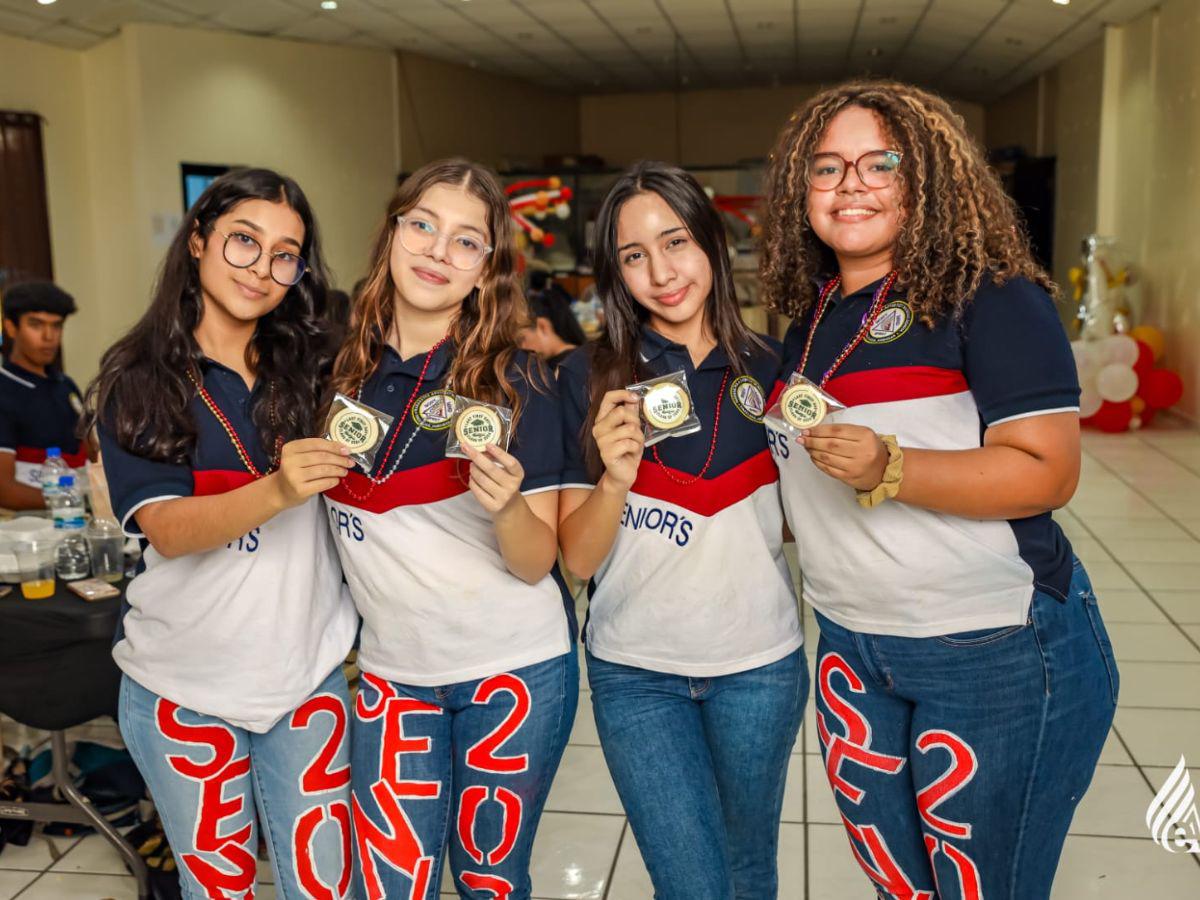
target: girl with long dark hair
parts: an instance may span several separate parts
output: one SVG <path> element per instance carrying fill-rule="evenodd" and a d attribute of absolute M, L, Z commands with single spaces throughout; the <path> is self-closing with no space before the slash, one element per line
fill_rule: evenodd
<path fill-rule="evenodd" d="M 446 855 L 462 897 L 494 896 L 525 900 L 531 893 L 529 862 L 537 824 L 573 722 L 579 684 L 571 601 L 556 567 L 558 491 L 562 469 L 561 410 L 554 381 L 533 357 L 516 349 L 516 330 L 527 314 L 516 274 L 513 228 L 504 195 L 493 173 L 464 159 L 431 162 L 408 178 L 393 197 L 376 243 L 366 284 L 356 297 L 351 332 L 334 368 L 336 389 L 394 417 L 370 473 L 353 472 L 325 497 L 351 593 L 364 619 L 359 664 L 364 674 L 353 722 L 353 803 L 358 854 L 357 895 L 363 898 L 436 896 Z M 445 457 L 456 396 L 507 407 L 513 415 L 511 447 L 463 445 L 470 462 Z"/>
<path fill-rule="evenodd" d="M 118 723 L 152 795 L 180 867 L 184 897 L 248 896 L 255 884 L 258 831 L 261 827 L 275 863 L 277 891 L 284 897 L 346 897 L 350 878 L 348 695 L 341 664 L 354 639 L 357 617 L 341 586 L 340 569 L 317 494 L 337 484 L 350 463 L 344 447 L 312 436 L 330 363 L 315 310 L 327 282 L 316 227 L 307 199 L 295 182 L 266 169 L 233 170 L 212 183 L 189 211 L 168 249 L 150 307 L 133 329 L 106 353 L 86 399 L 85 429 L 97 425 L 113 506 L 127 533 L 143 539 L 145 569 L 128 585 L 128 606 L 113 654 L 123 672 Z"/>
<path fill-rule="evenodd" d="M 577 350 L 560 367 L 568 461 L 559 519 L 564 562 L 575 575 L 592 579 L 586 632 L 588 677 L 601 745 L 659 898 L 768 900 L 777 894 L 776 853 L 787 765 L 800 722 L 808 685 L 797 602 L 782 550 L 783 523 L 777 480 L 762 424 L 766 389 L 777 379 L 780 346 L 743 326 L 734 290 L 723 223 L 700 185 L 687 172 L 659 163 L 640 163 L 618 179 L 599 209 L 594 267 L 607 328 L 593 347 Z M 637 398 L 624 385 L 683 369 L 701 430 L 645 448 Z"/>
<path fill-rule="evenodd" d="M 983 897 L 1047 898 L 1074 808 L 1086 791 L 1114 714 L 1120 678 L 1092 586 L 1050 511 L 1070 500 L 1080 473 L 1079 389 L 1072 355 L 1051 297 L 1054 285 L 1034 261 L 1015 208 L 952 108 L 938 96 L 898 82 L 854 82 L 827 90 L 810 99 L 783 127 L 770 165 L 762 273 L 767 302 L 794 319 L 785 341 L 784 382 L 796 371 L 843 405 L 817 425 L 812 407 L 796 406 L 799 434 L 769 418 L 789 523 L 797 541 L 806 599 L 815 607 L 821 631 L 816 676 L 817 727 L 828 776 L 856 858 L 880 896 L 968 900 Z"/>

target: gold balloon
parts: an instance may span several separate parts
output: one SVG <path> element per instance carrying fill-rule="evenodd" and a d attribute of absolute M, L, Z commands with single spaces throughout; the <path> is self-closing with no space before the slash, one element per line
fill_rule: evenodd
<path fill-rule="evenodd" d="M 1145 343 L 1151 348 L 1155 361 L 1159 360 L 1162 356 L 1165 348 L 1165 338 L 1161 331 L 1153 326 L 1145 325 L 1140 325 L 1135 327 L 1129 332 L 1131 337 Z"/>

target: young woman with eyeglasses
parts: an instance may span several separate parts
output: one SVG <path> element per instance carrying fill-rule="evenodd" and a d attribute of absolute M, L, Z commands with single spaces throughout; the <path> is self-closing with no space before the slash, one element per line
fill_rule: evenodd
<path fill-rule="evenodd" d="M 363 625 L 359 665 L 364 673 L 353 719 L 353 800 L 357 853 L 355 894 L 362 898 L 437 896 L 446 854 L 461 897 L 530 897 L 529 861 L 537 824 L 574 719 L 579 684 L 571 600 L 556 566 L 558 493 L 562 467 L 561 412 L 553 377 L 514 344 L 525 315 L 507 201 L 492 173 L 463 159 L 432 162 L 408 177 L 393 197 L 374 249 L 367 283 L 356 297 L 351 332 L 334 368 L 336 389 L 394 417 L 370 472 L 353 472 L 326 496 L 333 533 Z M 510 447 L 465 448 L 470 462 L 445 457 L 455 395 L 507 407 L 514 415 Z"/>
<path fill-rule="evenodd" d="M 815 607 L 821 631 L 815 677 L 817 728 L 829 780 L 855 856 L 880 896 L 956 900 L 986 897 L 1047 898 L 1075 806 L 1088 787 L 1113 717 L 1119 684 L 1113 652 L 1087 575 L 1050 513 L 1071 499 L 1080 473 L 1079 385 L 1049 278 L 1033 259 L 1015 208 L 950 105 L 925 91 L 894 82 L 860 82 L 823 91 L 800 108 L 782 130 L 770 165 L 761 277 L 769 304 L 794 318 L 785 342 L 784 380 L 797 371 L 845 406 L 795 433 L 768 420 L 789 522 L 797 541 L 806 599 Z"/>
<path fill-rule="evenodd" d="M 295 182 L 270 170 L 233 170 L 212 183 L 187 214 L 166 254 L 150 307 L 137 324 L 105 354 L 87 397 L 86 427 L 97 426 L 114 508 L 128 534 L 143 539 L 145 569 L 127 586 L 128 605 L 113 653 L 122 671 L 119 724 L 124 738 L 149 787 L 179 865 L 185 897 L 248 896 L 254 889 L 259 828 L 270 847 L 278 893 L 284 897 L 346 897 L 350 878 L 348 695 L 341 665 L 354 640 L 358 617 L 341 584 L 341 573 L 317 493 L 336 485 L 351 463 L 342 446 L 313 437 L 329 364 L 316 312 L 326 282 L 316 225 L 307 200 Z"/>

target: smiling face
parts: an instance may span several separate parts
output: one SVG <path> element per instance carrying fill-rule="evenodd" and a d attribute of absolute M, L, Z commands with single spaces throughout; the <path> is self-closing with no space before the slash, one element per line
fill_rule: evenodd
<path fill-rule="evenodd" d="M 650 313 L 650 326 L 659 331 L 675 329 L 703 316 L 713 285 L 713 271 L 708 257 L 691 235 L 680 218 L 661 196 L 650 191 L 632 196 L 620 209 L 616 230 L 619 270 L 626 286 L 636 301 Z"/>
<path fill-rule="evenodd" d="M 276 254 L 300 255 L 305 237 L 304 224 L 299 214 L 286 203 L 251 198 L 234 205 L 216 220 L 206 239 L 194 234 L 190 242 L 191 253 L 198 261 L 200 283 L 205 306 L 205 315 L 219 313 L 241 322 L 254 321 L 274 310 L 283 300 L 289 289 L 271 278 L 271 261 Z M 251 238 L 263 249 L 259 257 L 250 267 L 240 268 L 231 265 L 226 258 L 226 241 L 230 244 L 228 256 L 237 259 L 239 250 L 245 252 Z"/>
<path fill-rule="evenodd" d="M 885 188 L 871 188 L 864 184 L 853 166 L 847 166 L 845 178 L 835 190 L 819 191 L 808 187 L 806 199 L 809 222 L 820 240 L 830 247 L 841 262 L 848 260 L 889 260 L 902 222 L 901 189 L 898 180 Z M 817 144 L 814 155 L 830 152 L 852 162 L 873 151 L 891 149 L 891 143 L 877 114 L 863 107 L 849 106 L 836 115 Z"/>
<path fill-rule="evenodd" d="M 390 272 L 397 291 L 397 302 L 421 313 L 438 313 L 456 309 L 473 289 L 482 285 L 486 261 L 482 256 L 474 267 L 464 271 L 453 266 L 450 261 L 452 243 L 456 241 L 465 247 L 493 244 L 488 224 L 486 204 L 463 186 L 440 183 L 430 186 L 423 192 L 413 208 L 404 213 L 405 223 L 394 227 L 390 255 Z M 410 251 L 401 236 L 404 228 L 414 229 L 414 235 L 408 239 L 409 246 L 419 246 L 418 235 L 436 230 L 437 237 L 423 254 Z"/>

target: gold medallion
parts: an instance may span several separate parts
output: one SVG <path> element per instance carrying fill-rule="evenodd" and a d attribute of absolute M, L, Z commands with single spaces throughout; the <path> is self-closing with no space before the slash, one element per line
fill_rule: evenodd
<path fill-rule="evenodd" d="M 491 408 L 481 405 L 472 405 L 463 410 L 456 422 L 455 432 L 461 445 L 470 446 L 477 450 L 482 450 L 487 444 L 499 444 L 502 431 L 502 423 L 499 415 Z"/>
<path fill-rule="evenodd" d="M 826 401 L 817 387 L 809 382 L 801 382 L 788 387 L 783 393 L 780 400 L 781 411 L 786 421 L 797 429 L 810 428 L 820 423 L 824 418 L 828 409 Z"/>
<path fill-rule="evenodd" d="M 690 401 L 687 393 L 680 385 L 669 382 L 663 382 L 652 387 L 643 398 L 642 403 L 643 414 L 649 423 L 659 429 L 671 429 L 683 423 L 690 413 Z"/>
<path fill-rule="evenodd" d="M 375 445 L 379 437 L 379 426 L 375 418 L 351 407 L 345 407 L 335 414 L 330 421 L 329 432 L 333 439 L 344 444 L 353 452 L 367 451 Z"/>

